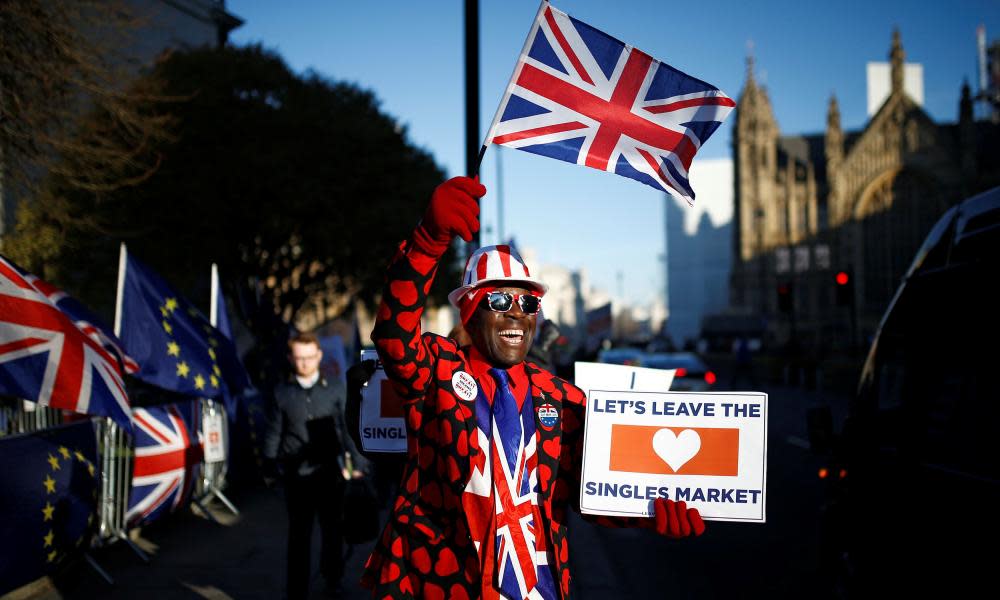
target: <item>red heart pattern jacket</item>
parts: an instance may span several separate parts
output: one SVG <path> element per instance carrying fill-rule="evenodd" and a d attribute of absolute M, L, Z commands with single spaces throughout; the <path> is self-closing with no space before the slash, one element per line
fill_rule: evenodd
<path fill-rule="evenodd" d="M 437 266 L 435 258 L 427 257 L 404 243 L 391 263 L 372 338 L 386 372 L 404 402 L 408 441 L 408 458 L 390 518 L 366 564 L 362 582 L 378 598 L 479 598 L 482 586 L 479 559 L 463 510 L 462 497 L 476 459 L 474 399 L 466 400 L 453 389 L 452 378 L 458 371 L 470 372 L 467 354 L 451 339 L 420 331 L 420 320 Z M 567 509 L 578 505 L 586 397 L 580 389 L 532 363 L 524 363 L 535 408 L 538 461 L 539 502 L 543 520 L 541 529 L 547 537 L 554 560 L 553 569 L 563 598 L 569 598 L 570 574 L 567 535 Z M 589 519 L 608 526 L 653 527 L 653 519 L 597 517 Z M 541 427 L 537 409 L 544 404 L 553 405 L 559 417 L 553 427 Z"/>

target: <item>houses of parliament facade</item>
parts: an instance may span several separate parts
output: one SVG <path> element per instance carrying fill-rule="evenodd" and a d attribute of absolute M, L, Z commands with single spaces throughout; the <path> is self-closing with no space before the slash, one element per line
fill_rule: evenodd
<path fill-rule="evenodd" d="M 731 307 L 740 311 L 762 316 L 766 323 L 767 343 L 780 346 L 792 342 L 801 348 L 846 348 L 864 343 L 874 331 L 926 234 L 946 209 L 975 193 L 1000 184 L 1000 128 L 995 122 L 974 120 L 972 95 L 966 83 L 957 96 L 958 123 L 936 123 L 903 89 L 904 52 L 898 30 L 893 33 L 890 54 L 891 87 L 888 97 L 861 131 L 843 131 L 836 97 L 829 99 L 825 133 L 810 135 L 781 135 L 766 90 L 755 81 L 752 59 L 748 59 L 747 77 L 738 99 L 734 137 L 734 252 L 729 287 Z"/>

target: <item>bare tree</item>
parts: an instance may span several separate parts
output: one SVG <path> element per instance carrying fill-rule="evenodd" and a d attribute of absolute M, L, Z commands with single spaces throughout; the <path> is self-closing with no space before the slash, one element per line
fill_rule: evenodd
<path fill-rule="evenodd" d="M 171 116 L 149 109 L 151 99 L 164 100 L 154 78 L 144 78 L 142 86 L 129 85 L 140 69 L 130 54 L 143 24 L 122 0 L 3 0 L 0 4 L 0 199 L 13 194 L 24 200 L 36 198 L 44 174 L 57 174 L 66 185 L 95 193 L 108 192 L 146 180 L 158 168 L 158 154 L 148 151 L 156 142 L 170 138 Z M 106 118 L 80 118 L 95 111 Z"/>

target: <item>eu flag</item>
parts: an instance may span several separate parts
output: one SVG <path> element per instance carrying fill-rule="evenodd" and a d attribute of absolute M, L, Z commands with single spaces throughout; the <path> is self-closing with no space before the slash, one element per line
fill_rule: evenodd
<path fill-rule="evenodd" d="M 0 585 L 0 595 L 49 573 L 69 556 L 85 549 L 97 524 L 96 512 L 98 483 L 100 476 L 93 422 L 87 420 L 35 433 L 0 438 L 0 472 L 4 476 L 0 488 Z"/>
<path fill-rule="evenodd" d="M 134 376 L 154 385 L 179 393 L 211 398 L 220 396 L 225 386 L 232 393 L 240 393 L 247 385 L 248 380 L 233 344 L 213 326 L 203 314 L 146 265 L 126 253 L 123 247 L 124 260 L 120 318 L 120 338 L 127 353 L 142 366 Z"/>

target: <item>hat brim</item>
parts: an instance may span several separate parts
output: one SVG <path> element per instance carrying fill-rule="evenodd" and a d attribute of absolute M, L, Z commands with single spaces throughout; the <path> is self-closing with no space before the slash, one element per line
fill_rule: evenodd
<path fill-rule="evenodd" d="M 460 308 L 459 301 L 465 294 L 471 291 L 487 285 L 494 285 L 498 287 L 517 287 L 522 285 L 533 289 L 543 295 L 548 291 L 548 286 L 541 282 L 532 278 L 522 278 L 520 279 L 487 279 L 479 281 L 474 284 L 460 286 L 448 294 L 449 302 L 456 308 Z"/>

